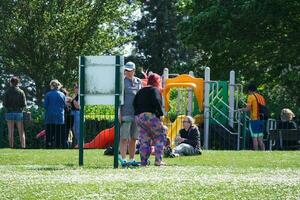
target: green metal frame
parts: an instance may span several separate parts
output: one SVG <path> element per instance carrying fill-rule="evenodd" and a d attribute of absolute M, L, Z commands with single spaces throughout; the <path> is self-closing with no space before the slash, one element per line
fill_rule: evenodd
<path fill-rule="evenodd" d="M 114 168 L 118 168 L 118 163 L 119 145 L 119 123 L 118 114 L 120 102 L 120 67 L 121 69 L 120 60 L 120 56 L 116 56 L 116 60 L 115 77 L 115 114 L 114 125 L 115 129 L 114 138 Z"/>
<path fill-rule="evenodd" d="M 114 138 L 114 168 L 118 168 L 118 164 L 119 144 L 119 126 L 118 114 L 120 102 L 120 88 L 121 88 L 120 84 L 121 60 L 120 56 L 116 56 L 115 77 L 115 114 L 114 125 L 115 129 Z M 79 95 L 80 103 L 80 127 L 79 148 L 79 166 L 83 166 L 84 162 L 84 118 L 85 94 L 85 56 L 80 56 L 80 97 Z"/>
<path fill-rule="evenodd" d="M 84 103 L 85 87 L 85 58 L 84 56 L 80 56 L 80 97 L 79 95 L 80 103 L 80 128 L 79 147 L 79 166 L 83 166 L 83 164 L 84 158 L 83 160 L 84 152 L 83 144 L 84 132 L 84 109 L 85 101 Z"/>

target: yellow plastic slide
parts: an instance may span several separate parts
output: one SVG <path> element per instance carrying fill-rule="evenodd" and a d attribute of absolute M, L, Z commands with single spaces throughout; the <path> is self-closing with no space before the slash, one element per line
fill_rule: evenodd
<path fill-rule="evenodd" d="M 179 130 L 183 128 L 183 122 L 182 124 L 184 117 L 185 119 L 185 115 L 179 115 L 173 123 L 167 118 L 166 117 L 163 121 L 165 126 L 166 125 L 168 128 L 167 137 L 169 138 L 171 142 L 171 146 L 174 147 L 175 145 L 175 139 L 177 135 L 179 132 Z"/>

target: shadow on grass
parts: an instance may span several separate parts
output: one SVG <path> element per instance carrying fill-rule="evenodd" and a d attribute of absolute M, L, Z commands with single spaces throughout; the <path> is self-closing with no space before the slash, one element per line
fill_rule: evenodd
<path fill-rule="evenodd" d="M 38 167 L 32 168 L 29 170 L 36 171 L 55 171 L 67 169 L 65 168 L 54 166 L 45 166 L 43 167 Z"/>
<path fill-rule="evenodd" d="M 66 163 L 68 164 L 64 164 L 57 166 L 59 165 L 49 165 L 43 166 L 33 167 L 28 170 L 35 171 L 52 171 L 67 170 L 74 169 L 78 168 L 78 166 L 72 163 Z"/>

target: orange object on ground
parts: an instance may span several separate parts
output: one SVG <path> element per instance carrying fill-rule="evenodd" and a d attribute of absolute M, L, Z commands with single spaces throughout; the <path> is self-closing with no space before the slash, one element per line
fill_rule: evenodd
<path fill-rule="evenodd" d="M 108 147 L 109 146 L 113 146 L 114 140 L 114 127 L 100 131 L 94 139 L 88 143 L 86 143 L 84 144 L 84 148 L 98 148 L 103 149 Z"/>

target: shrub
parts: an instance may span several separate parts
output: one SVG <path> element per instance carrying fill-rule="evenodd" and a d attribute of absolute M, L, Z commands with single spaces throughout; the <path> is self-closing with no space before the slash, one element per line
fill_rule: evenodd
<path fill-rule="evenodd" d="M 111 127 L 113 126 L 114 118 L 114 106 L 85 106 L 85 130 L 84 141 L 89 141 L 95 137 L 100 131 Z M 26 137 L 26 144 L 27 148 L 39 148 L 44 147 L 44 138 L 37 139 L 36 136 L 39 132 L 45 129 L 44 120 L 44 116 L 45 110 L 40 107 L 37 108 L 33 107 L 29 109 L 32 116 L 32 122 L 24 122 L 24 125 Z M 0 117 L 1 121 L 0 122 L 0 147 L 9 147 L 8 140 L 8 132 L 5 118 L 4 116 L 5 112 L 3 108 L 0 111 Z M 15 126 L 15 130 L 14 139 L 15 147 L 20 147 L 19 136 L 17 132 L 17 128 Z"/>

